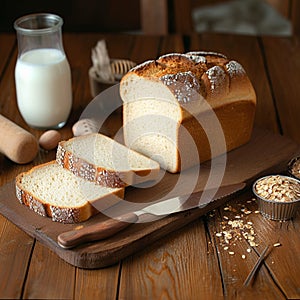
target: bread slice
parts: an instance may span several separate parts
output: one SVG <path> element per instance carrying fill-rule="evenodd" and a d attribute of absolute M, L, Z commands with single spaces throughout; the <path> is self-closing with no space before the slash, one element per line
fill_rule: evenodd
<path fill-rule="evenodd" d="M 56 156 L 56 160 L 59 165 L 69 170 L 74 174 L 87 180 L 92 181 L 100 185 L 110 187 L 123 187 L 138 184 L 147 181 L 155 180 L 159 174 L 160 167 L 157 162 L 145 156 L 134 151 L 106 136 L 98 133 L 81 136 L 72 138 L 66 141 L 61 141 L 58 146 Z"/>
<path fill-rule="evenodd" d="M 16 196 L 21 203 L 26 205 L 36 213 L 42 216 L 46 216 L 51 217 L 53 221 L 65 223 L 75 223 L 85 221 L 102 209 L 103 210 L 123 199 L 124 195 L 124 188 L 112 188 L 102 187 L 74 175 L 69 171 L 58 165 L 54 160 L 53 161 L 33 167 L 31 170 L 19 174 L 16 179 Z"/>
<path fill-rule="evenodd" d="M 251 136 L 256 106 L 256 97 L 254 89 L 244 69 L 238 62 L 228 59 L 225 55 L 212 52 L 190 52 L 185 54 L 175 53 L 166 54 L 155 60 L 146 61 L 130 70 L 122 79 L 120 85 L 120 93 L 123 103 L 123 123 L 124 141 L 126 146 L 150 157 L 155 157 L 162 167 L 170 172 L 175 173 L 234 149 L 248 142 Z"/>

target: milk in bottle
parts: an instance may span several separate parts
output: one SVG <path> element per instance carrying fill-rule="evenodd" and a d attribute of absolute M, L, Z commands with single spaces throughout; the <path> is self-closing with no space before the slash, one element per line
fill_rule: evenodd
<path fill-rule="evenodd" d="M 71 73 L 69 64 L 62 46 L 61 37 L 61 28 L 62 22 L 61 18 L 55 15 L 43 14 L 35 14 L 27 16 L 21 18 L 15 22 L 15 26 L 18 36 L 19 53 L 15 70 L 15 79 L 18 108 L 22 116 L 28 125 L 39 129 L 54 128 L 60 128 L 65 125 L 72 107 Z"/>

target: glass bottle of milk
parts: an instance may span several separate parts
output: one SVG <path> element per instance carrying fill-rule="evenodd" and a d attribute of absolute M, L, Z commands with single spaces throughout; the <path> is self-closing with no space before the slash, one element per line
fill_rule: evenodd
<path fill-rule="evenodd" d="M 59 128 L 63 127 L 67 121 L 72 107 L 72 94 L 71 73 L 69 64 L 63 47 L 61 30 L 63 22 L 62 18 L 56 15 L 45 13 L 38 13 L 24 16 L 16 20 L 14 24 L 17 33 L 18 47 L 18 57 L 15 69 L 15 79 L 18 108 L 26 123 L 32 127 L 40 129 Z"/>

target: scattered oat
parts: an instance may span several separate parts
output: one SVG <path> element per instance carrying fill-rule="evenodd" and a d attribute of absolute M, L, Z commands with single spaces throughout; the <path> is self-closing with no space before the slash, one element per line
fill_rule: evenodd
<path fill-rule="evenodd" d="M 229 255 L 233 255 L 237 252 L 235 247 L 237 247 L 238 243 L 242 243 L 246 240 L 248 244 L 248 248 L 245 249 L 245 254 L 240 254 L 242 259 L 246 259 L 247 257 L 246 253 L 250 253 L 252 251 L 252 247 L 257 247 L 256 234 L 253 224 L 249 219 L 253 213 L 260 213 L 260 211 L 250 210 L 246 203 L 249 203 L 252 207 L 253 201 L 257 202 L 256 198 L 252 198 L 242 203 L 234 203 L 233 205 L 227 204 L 223 206 L 222 210 L 224 211 L 219 222 L 219 230 L 215 234 L 222 250 L 228 252 Z"/>
<path fill-rule="evenodd" d="M 251 241 L 249 242 L 250 246 L 254 247 L 258 245 L 253 241 Z"/>
<path fill-rule="evenodd" d="M 278 243 L 273 244 L 274 247 L 278 247 L 281 246 L 281 243 L 278 242 Z"/>
<path fill-rule="evenodd" d="M 217 234 L 215 235 L 221 239 L 221 245 L 228 247 L 236 245 L 236 241 L 240 241 L 243 239 L 247 240 L 250 246 L 255 247 L 253 246 L 257 246 L 255 239 L 256 234 L 255 233 L 252 222 L 249 221 L 245 222 L 244 220 L 244 216 L 236 215 L 235 215 L 233 219 L 229 219 L 229 217 L 225 218 L 224 219 L 223 217 L 224 221 L 221 221 L 221 224 L 222 232 L 215 233 Z"/>

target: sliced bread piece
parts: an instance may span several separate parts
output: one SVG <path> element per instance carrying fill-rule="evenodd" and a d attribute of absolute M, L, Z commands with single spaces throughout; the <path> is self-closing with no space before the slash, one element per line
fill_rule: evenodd
<path fill-rule="evenodd" d="M 58 165 L 54 160 L 50 162 L 36 166 L 29 170 L 18 175 L 16 179 L 16 196 L 21 203 L 26 205 L 36 213 L 42 216 L 49 216 L 54 221 L 65 223 L 75 223 L 84 221 L 88 219 L 93 215 L 119 201 L 124 198 L 124 188 L 109 188 L 100 186 L 76 176 L 69 171 Z"/>
<path fill-rule="evenodd" d="M 97 133 L 72 138 L 66 141 L 61 141 L 58 146 L 56 156 L 56 160 L 58 164 L 69 170 L 74 174 L 87 180 L 92 181 L 100 185 L 110 187 L 123 187 L 137 184 L 148 181 L 154 180 L 158 177 L 160 168 L 159 163 L 135 151 L 130 149 L 107 136 Z"/>

